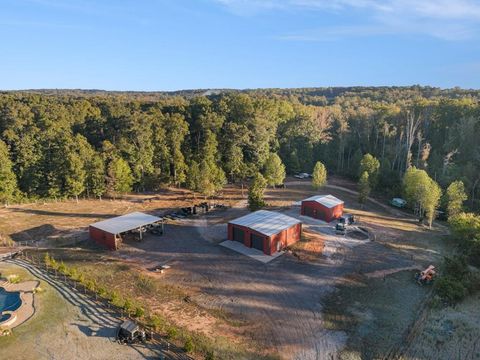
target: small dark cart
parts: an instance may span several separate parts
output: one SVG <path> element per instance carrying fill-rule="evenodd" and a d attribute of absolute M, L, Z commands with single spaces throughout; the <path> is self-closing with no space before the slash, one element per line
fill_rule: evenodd
<path fill-rule="evenodd" d="M 124 344 L 144 343 L 151 339 L 151 335 L 140 328 L 140 326 L 134 322 L 130 320 L 125 320 L 119 327 L 117 334 L 117 342 Z"/>

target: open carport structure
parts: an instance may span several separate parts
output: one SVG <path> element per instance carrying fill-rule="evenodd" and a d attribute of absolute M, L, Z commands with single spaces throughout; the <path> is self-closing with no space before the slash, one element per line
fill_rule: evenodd
<path fill-rule="evenodd" d="M 161 222 L 163 222 L 163 219 L 155 216 L 139 212 L 132 212 L 134 213 L 127 214 L 102 221 L 89 225 L 89 230 L 90 238 L 94 240 L 99 244 L 103 245 L 110 249 L 114 250 L 118 249 L 122 241 L 121 234 L 131 231 L 138 230 L 139 232 L 140 239 L 142 239 L 142 234 L 144 231 L 144 227 Z"/>
<path fill-rule="evenodd" d="M 247 247 L 254 248 L 264 252 L 265 254 L 270 255 L 300 240 L 301 234 L 301 221 L 295 218 L 276 212 L 264 210 L 260 210 L 233 220 L 228 223 L 228 239 L 242 243 Z"/>

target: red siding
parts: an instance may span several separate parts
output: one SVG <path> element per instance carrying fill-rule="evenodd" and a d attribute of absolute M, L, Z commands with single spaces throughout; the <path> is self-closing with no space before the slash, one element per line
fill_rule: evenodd
<path fill-rule="evenodd" d="M 270 248 L 268 245 L 266 251 L 271 251 L 269 252 L 263 251 L 269 255 L 270 255 L 277 251 L 277 248 L 281 250 L 294 243 L 301 239 L 301 233 L 302 225 L 303 224 L 299 223 L 275 235 L 272 235 L 269 239 Z"/>
<path fill-rule="evenodd" d="M 295 225 L 275 235 L 268 237 L 262 234 L 247 227 L 236 225 L 229 223 L 228 226 L 228 240 L 233 240 L 233 227 L 236 227 L 244 231 L 244 245 L 247 247 L 251 247 L 251 234 L 254 234 L 263 237 L 263 250 L 265 254 L 270 255 L 277 251 L 277 243 L 280 243 L 280 249 L 284 249 L 285 247 L 290 245 L 300 240 L 301 236 L 301 223 Z"/>
<path fill-rule="evenodd" d="M 115 239 L 115 235 L 96 228 L 91 226 L 90 225 L 89 230 L 90 238 L 96 241 L 97 243 L 105 246 L 111 250 L 115 250 L 117 249 L 117 245 Z"/>
<path fill-rule="evenodd" d="M 330 222 L 337 219 L 343 215 L 344 204 L 340 204 L 332 208 L 328 208 L 321 204 L 315 201 L 302 201 L 301 212 L 302 215 L 306 215 L 305 210 L 305 205 L 313 209 L 314 209 L 314 218 L 320 219 L 325 221 Z"/>

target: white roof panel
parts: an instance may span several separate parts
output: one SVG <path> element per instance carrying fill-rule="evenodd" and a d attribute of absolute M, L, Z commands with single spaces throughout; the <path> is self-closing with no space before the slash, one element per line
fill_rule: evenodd
<path fill-rule="evenodd" d="M 328 208 L 332 208 L 336 206 L 344 203 L 343 201 L 337 198 L 332 195 L 318 195 L 302 200 L 305 201 L 314 201 L 319 203 L 323 205 Z"/>
<path fill-rule="evenodd" d="M 260 210 L 230 221 L 229 223 L 236 225 L 244 226 L 263 234 L 267 236 L 271 236 L 291 227 L 292 226 L 302 222 L 295 218 L 276 212 L 264 210 Z"/>
<path fill-rule="evenodd" d="M 89 225 L 91 226 L 109 233 L 113 234 L 117 234 L 142 227 L 162 220 L 161 218 L 147 214 L 139 212 L 134 212 L 132 213 L 116 217 L 95 223 Z"/>

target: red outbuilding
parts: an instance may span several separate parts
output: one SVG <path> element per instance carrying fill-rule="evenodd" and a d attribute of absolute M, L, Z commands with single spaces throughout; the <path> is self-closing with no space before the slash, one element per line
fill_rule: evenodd
<path fill-rule="evenodd" d="M 95 223 L 89 226 L 89 230 L 90 238 L 94 240 L 99 244 L 103 245 L 112 250 L 115 250 L 119 248 L 122 240 L 121 234 L 134 230 L 138 230 L 141 238 L 144 227 L 155 223 L 161 222 L 162 218 L 139 212 L 132 213 L 116 217 Z"/>
<path fill-rule="evenodd" d="M 325 221 L 330 222 L 341 217 L 343 215 L 344 203 L 343 201 L 331 195 L 317 195 L 303 200 L 301 204 L 301 214 Z"/>
<path fill-rule="evenodd" d="M 237 241 L 243 244 L 247 247 L 258 249 L 268 255 L 271 255 L 300 240 L 301 236 L 301 221 L 292 217 L 276 212 L 260 210 L 228 222 L 228 240 Z"/>

